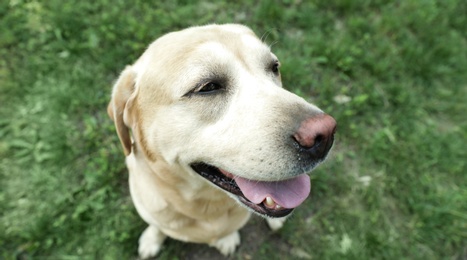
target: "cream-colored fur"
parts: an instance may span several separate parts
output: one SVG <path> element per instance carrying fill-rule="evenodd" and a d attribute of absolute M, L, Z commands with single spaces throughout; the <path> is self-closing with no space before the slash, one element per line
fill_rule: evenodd
<path fill-rule="evenodd" d="M 281 137 L 307 115 L 322 113 L 318 108 L 299 97 L 283 89 L 280 76 L 271 69 L 277 62 L 277 57 L 247 27 L 232 24 L 194 27 L 165 35 L 153 42 L 138 60 L 123 71 L 113 89 L 111 102 L 108 108 L 109 115 L 113 119 L 125 153 L 132 199 L 139 214 L 149 225 L 140 238 L 139 254 L 143 259 L 157 254 L 166 235 L 179 240 L 208 244 L 217 248 L 225 255 L 232 253 L 240 242 L 238 231 L 249 220 L 250 212 L 239 204 L 234 196 L 216 187 L 189 168 L 190 163 L 201 161 L 214 165 L 243 178 L 267 181 L 281 180 L 297 175 L 300 170 L 294 163 L 297 155 L 285 146 Z M 212 80 L 224 87 L 220 94 L 202 95 L 196 91 Z M 272 229 L 280 229 L 285 218 L 268 221 Z"/>

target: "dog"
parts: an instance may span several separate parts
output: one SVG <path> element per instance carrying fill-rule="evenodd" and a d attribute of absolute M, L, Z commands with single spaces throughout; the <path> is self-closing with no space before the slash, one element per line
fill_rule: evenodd
<path fill-rule="evenodd" d="M 239 229 L 246 224 L 252 212 L 265 217 L 271 229 L 276 230 L 280 228 L 288 215 L 308 197 L 310 190 L 310 179 L 307 174 L 325 159 L 333 144 L 336 127 L 336 121 L 313 104 L 282 88 L 279 60 L 263 42 L 247 27 L 237 24 L 213 25 L 192 27 L 167 34 L 154 41 L 134 64 L 125 68 L 114 85 L 110 102 L 107 111 L 113 121 L 124 152 L 129 173 L 129 188 L 134 205 L 141 218 L 149 225 L 140 237 L 138 251 L 141 258 L 153 257 L 159 252 L 166 237 L 188 242 L 205 243 L 216 248 L 224 255 L 232 254 L 240 242 Z"/>

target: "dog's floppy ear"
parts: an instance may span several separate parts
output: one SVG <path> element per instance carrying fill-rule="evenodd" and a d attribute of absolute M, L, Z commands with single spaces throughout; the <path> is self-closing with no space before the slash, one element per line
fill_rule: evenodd
<path fill-rule="evenodd" d="M 130 99 L 134 98 L 135 92 L 135 84 L 136 74 L 133 70 L 131 66 L 127 66 L 118 79 L 113 88 L 111 100 L 107 108 L 108 114 L 115 124 L 117 133 L 124 150 L 125 155 L 127 156 L 131 153 L 132 141 L 130 135 L 130 130 L 131 124 L 128 113 Z"/>

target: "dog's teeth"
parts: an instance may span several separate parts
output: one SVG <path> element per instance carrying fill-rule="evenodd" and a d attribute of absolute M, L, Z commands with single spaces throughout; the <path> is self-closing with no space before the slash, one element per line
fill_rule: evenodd
<path fill-rule="evenodd" d="M 272 198 L 268 196 L 264 201 L 265 202 L 263 202 L 265 206 L 271 209 L 282 209 L 282 206 L 278 205 Z"/>
<path fill-rule="evenodd" d="M 265 205 L 271 208 L 274 208 L 276 203 L 274 201 L 271 197 L 266 197 L 265 201 Z"/>

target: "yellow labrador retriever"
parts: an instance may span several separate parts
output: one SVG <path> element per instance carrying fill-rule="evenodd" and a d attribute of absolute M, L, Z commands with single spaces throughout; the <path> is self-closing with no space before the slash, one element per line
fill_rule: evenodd
<path fill-rule="evenodd" d="M 310 192 L 310 179 L 306 174 L 324 160 L 333 143 L 336 123 L 334 119 L 303 99 L 283 89 L 279 70 L 280 62 L 267 45 L 260 41 L 249 28 L 240 25 L 229 24 L 194 27 L 165 35 L 153 42 L 138 60 L 123 71 L 114 86 L 108 112 L 114 122 L 123 147 L 129 172 L 129 185 L 134 204 L 139 214 L 149 225 L 139 238 L 139 254 L 143 259 L 157 254 L 166 236 L 183 241 L 209 244 L 225 255 L 232 254 L 240 242 L 238 230 L 248 221 L 251 212 L 267 217 L 268 224 L 274 230 L 280 228 L 287 215 L 304 201 Z"/>

